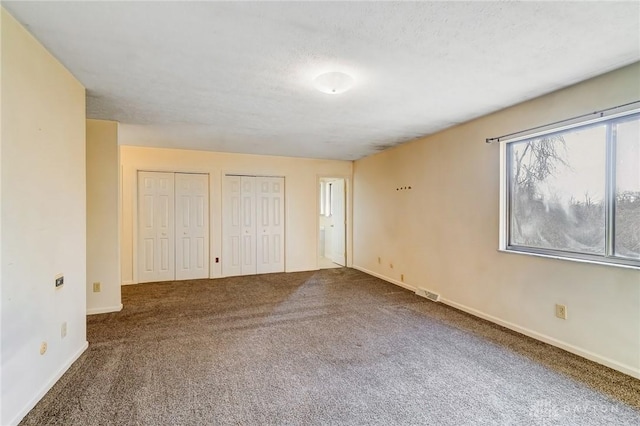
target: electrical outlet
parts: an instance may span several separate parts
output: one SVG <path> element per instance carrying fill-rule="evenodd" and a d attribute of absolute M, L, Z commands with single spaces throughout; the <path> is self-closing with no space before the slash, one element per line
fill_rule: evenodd
<path fill-rule="evenodd" d="M 215 259 L 215 263 L 219 263 L 219 257 L 216 257 Z"/>
<path fill-rule="evenodd" d="M 93 285 L 93 292 L 101 292 L 101 283 L 99 282 L 94 282 Z"/>
<path fill-rule="evenodd" d="M 390 265 L 390 269 L 393 269 L 394 267 L 393 263 L 390 263 L 389 267 Z"/>
<path fill-rule="evenodd" d="M 378 257 L 377 260 L 378 260 L 378 264 L 381 264 L 381 257 Z"/>
<path fill-rule="evenodd" d="M 566 320 L 567 318 L 567 309 L 566 305 L 559 304 L 555 304 L 555 314 L 558 318 Z"/>
<path fill-rule="evenodd" d="M 40 354 L 43 355 L 46 353 L 47 349 L 47 342 L 42 342 L 40 346 Z"/>
<path fill-rule="evenodd" d="M 63 274 L 57 274 L 55 277 L 55 287 L 57 288 L 61 287 L 64 283 L 64 278 Z"/>
<path fill-rule="evenodd" d="M 404 274 L 402 274 L 400 275 L 401 281 L 402 282 L 404 282 Z"/>
<path fill-rule="evenodd" d="M 67 323 L 66 321 L 61 324 L 61 338 L 65 338 L 67 334 Z"/>

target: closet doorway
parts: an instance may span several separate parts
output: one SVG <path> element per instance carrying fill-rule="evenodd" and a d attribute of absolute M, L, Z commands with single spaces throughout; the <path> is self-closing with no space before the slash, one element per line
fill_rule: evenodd
<path fill-rule="evenodd" d="M 209 174 L 138 171 L 138 216 L 137 265 L 138 283 L 209 278 Z"/>
<path fill-rule="evenodd" d="M 284 272 L 285 267 L 284 258 L 285 249 L 284 206 L 285 196 L 284 177 L 277 177 L 226 175 L 223 183 L 222 254 L 222 276 L 232 276 Z"/>

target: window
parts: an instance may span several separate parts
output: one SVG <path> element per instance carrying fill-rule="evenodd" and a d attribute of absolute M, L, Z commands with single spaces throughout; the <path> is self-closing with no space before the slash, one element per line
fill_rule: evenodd
<path fill-rule="evenodd" d="M 332 187 L 333 183 L 324 181 L 321 181 L 319 191 L 320 199 L 319 203 L 320 207 L 320 215 L 323 216 L 329 217 L 333 214 L 332 191 Z"/>
<path fill-rule="evenodd" d="M 505 240 L 502 245 L 506 250 L 540 254 L 640 267 L 640 115 L 638 112 L 577 125 L 524 139 L 514 140 L 504 145 L 505 182 Z"/>
<path fill-rule="evenodd" d="M 326 209 L 325 202 L 326 193 L 325 186 L 325 182 L 321 180 L 319 187 L 319 198 L 320 196 L 319 203 L 320 210 L 319 212 L 321 216 L 325 216 Z"/>

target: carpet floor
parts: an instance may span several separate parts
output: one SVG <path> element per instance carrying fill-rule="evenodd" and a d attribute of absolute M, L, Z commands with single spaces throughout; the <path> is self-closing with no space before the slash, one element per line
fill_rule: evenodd
<path fill-rule="evenodd" d="M 89 348 L 21 423 L 25 425 L 377 425 L 507 425 L 628 425 L 640 425 L 640 381 L 561 350 L 416 295 L 411 292 L 352 269 L 342 268 L 308 272 L 126 286 L 122 288 L 123 312 L 88 317 Z"/>

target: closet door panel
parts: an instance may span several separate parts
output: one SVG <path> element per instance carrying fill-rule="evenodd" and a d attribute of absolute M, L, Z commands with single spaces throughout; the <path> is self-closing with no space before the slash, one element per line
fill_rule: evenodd
<path fill-rule="evenodd" d="M 225 176 L 223 183 L 223 213 L 222 224 L 223 228 L 222 259 L 222 274 L 225 276 L 231 276 L 242 275 L 242 257 L 243 253 L 242 246 L 242 198 L 241 177 L 237 176 Z"/>
<path fill-rule="evenodd" d="M 256 264 L 256 215 L 255 190 L 255 177 L 241 176 L 241 204 L 242 214 L 241 218 L 242 252 L 242 275 L 249 275 L 257 273 Z"/>
<path fill-rule="evenodd" d="M 224 182 L 223 207 L 223 276 L 242 275 L 250 275 L 258 273 L 284 272 L 284 178 L 271 178 L 247 176 L 225 176 Z"/>
<path fill-rule="evenodd" d="M 170 281 L 175 279 L 174 257 L 175 253 L 174 210 L 174 173 L 138 172 L 138 179 L 138 282 Z"/>
<path fill-rule="evenodd" d="M 209 278 L 209 234 L 208 219 L 209 213 L 208 204 L 208 175 L 202 174 L 192 174 L 176 173 L 175 177 L 176 187 L 176 233 L 178 241 L 176 248 L 176 280 Z"/>
<path fill-rule="evenodd" d="M 256 190 L 258 227 L 257 231 L 259 243 L 257 247 L 257 272 L 261 273 L 284 272 L 284 178 L 266 177 L 256 177 Z"/>

